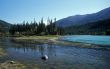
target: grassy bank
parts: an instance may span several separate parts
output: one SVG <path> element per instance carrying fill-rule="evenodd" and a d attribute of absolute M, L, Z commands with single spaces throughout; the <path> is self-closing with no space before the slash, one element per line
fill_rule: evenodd
<path fill-rule="evenodd" d="M 12 41 L 19 43 L 34 43 L 36 44 L 39 43 L 37 44 L 41 43 L 39 44 L 44 43 L 49 43 L 50 38 L 51 39 L 55 40 L 58 39 L 59 36 L 57 35 L 49 35 L 45 36 L 28 36 L 16 37 L 12 38 Z"/>
<path fill-rule="evenodd" d="M 14 38 L 17 39 L 47 39 L 58 38 L 60 36 L 58 35 L 48 35 L 44 36 L 25 36 Z"/>

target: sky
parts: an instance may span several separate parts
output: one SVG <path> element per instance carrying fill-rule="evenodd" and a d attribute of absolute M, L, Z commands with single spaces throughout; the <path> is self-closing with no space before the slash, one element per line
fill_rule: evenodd
<path fill-rule="evenodd" d="M 110 7 L 110 0 L 0 0 L 0 20 L 4 20 L 8 22 L 13 24 L 18 23 L 22 23 L 24 20 L 30 22 L 34 20 L 34 17 L 36 21 L 40 21 L 43 16 L 44 20 L 45 22 L 48 17 L 54 19 L 52 18 L 56 18 L 57 20 L 70 16 L 77 15 L 81 15 L 95 13 L 103 9 Z"/>

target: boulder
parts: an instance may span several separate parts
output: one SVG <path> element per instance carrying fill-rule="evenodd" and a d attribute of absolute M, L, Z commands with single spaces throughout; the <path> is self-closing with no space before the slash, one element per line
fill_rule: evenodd
<path fill-rule="evenodd" d="M 43 60 L 47 60 L 49 58 L 47 57 L 49 56 L 45 55 L 40 58 Z"/>

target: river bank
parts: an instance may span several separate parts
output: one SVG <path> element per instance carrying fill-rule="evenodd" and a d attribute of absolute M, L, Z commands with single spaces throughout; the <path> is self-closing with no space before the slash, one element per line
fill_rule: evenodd
<path fill-rule="evenodd" d="M 29 68 L 35 69 L 39 69 L 37 64 L 36 66 L 32 68 L 31 66 L 24 64 L 18 61 L 4 61 L 6 62 L 0 63 L 0 69 L 31 69 Z"/>
<path fill-rule="evenodd" d="M 55 45 L 68 46 L 72 46 L 86 48 L 90 48 L 99 49 L 103 49 L 110 50 L 110 48 L 104 45 L 100 45 L 85 43 L 77 42 L 73 42 L 61 40 L 60 39 L 61 36 L 56 35 L 58 36 L 54 35 L 56 36 L 52 36 L 48 35 L 50 36 L 29 36 L 19 37 L 15 37 L 11 39 L 13 42 L 20 43 L 26 43 L 39 44 L 50 44 Z"/>
<path fill-rule="evenodd" d="M 0 57 L 2 57 L 6 55 L 6 51 L 5 53 L 4 49 L 0 48 Z"/>
<path fill-rule="evenodd" d="M 26 66 L 18 62 L 12 61 L 7 61 L 0 64 L 0 69 L 26 69 Z"/>

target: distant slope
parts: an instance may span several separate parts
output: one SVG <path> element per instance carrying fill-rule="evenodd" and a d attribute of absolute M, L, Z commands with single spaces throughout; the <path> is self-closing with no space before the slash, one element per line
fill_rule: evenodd
<path fill-rule="evenodd" d="M 100 20 L 96 22 L 92 22 L 81 25 L 75 25 L 64 28 L 65 30 L 65 34 L 105 34 L 107 30 L 108 31 L 109 30 L 110 32 L 110 19 L 105 19 L 107 20 Z"/>
<path fill-rule="evenodd" d="M 9 30 L 9 26 L 12 24 L 9 24 L 9 23 L 2 20 L 0 20 L 0 32 L 7 32 Z"/>
<path fill-rule="evenodd" d="M 96 13 L 91 14 L 81 15 L 70 16 L 66 18 L 64 18 L 60 20 L 59 20 L 55 23 L 57 23 L 57 26 L 61 26 L 64 27 L 74 25 L 79 25 L 88 23 L 97 21 L 102 20 L 109 19 L 110 17 L 110 7 L 108 8 L 107 8 Z"/>

